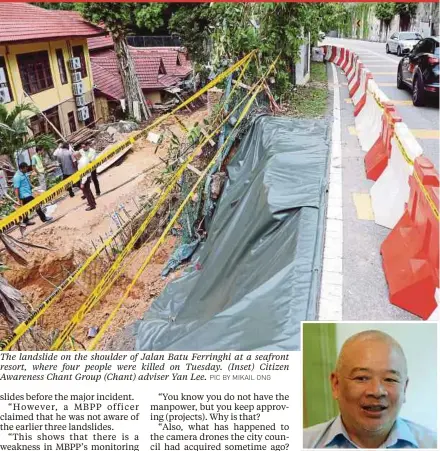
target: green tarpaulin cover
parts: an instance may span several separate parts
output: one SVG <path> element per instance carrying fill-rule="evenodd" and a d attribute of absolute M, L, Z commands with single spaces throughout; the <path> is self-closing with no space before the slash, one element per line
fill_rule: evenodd
<path fill-rule="evenodd" d="M 136 350 L 298 350 L 300 345 L 300 321 L 316 319 L 322 263 L 323 239 L 329 146 L 329 126 L 325 120 L 304 120 L 266 116 L 259 116 L 252 125 L 227 168 L 228 178 L 209 229 L 208 238 L 193 256 L 190 269 L 180 279 L 170 282 L 136 326 Z"/>

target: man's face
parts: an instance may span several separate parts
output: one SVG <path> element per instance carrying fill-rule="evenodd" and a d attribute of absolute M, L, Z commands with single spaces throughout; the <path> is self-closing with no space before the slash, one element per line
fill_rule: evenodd
<path fill-rule="evenodd" d="M 407 384 L 406 366 L 404 358 L 401 352 L 391 344 L 385 341 L 373 338 L 351 343 L 344 354 L 339 370 L 332 374 L 331 378 L 333 395 L 338 402 L 343 421 L 349 433 L 354 432 L 363 433 L 367 432 L 382 433 L 388 433 L 392 427 L 403 403 L 404 403 Z"/>

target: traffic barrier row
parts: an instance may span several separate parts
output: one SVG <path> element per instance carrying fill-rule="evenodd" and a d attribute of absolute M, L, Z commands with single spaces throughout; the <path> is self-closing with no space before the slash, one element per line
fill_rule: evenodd
<path fill-rule="evenodd" d="M 410 189 L 410 197 L 404 213 L 396 225 L 381 246 L 384 272 L 388 283 L 391 303 L 404 309 L 426 320 L 431 316 L 437 307 L 435 296 L 439 281 L 439 175 L 430 160 L 422 156 L 416 158 L 414 165 L 414 173 L 409 177 Z"/>
<path fill-rule="evenodd" d="M 377 85 L 370 71 L 366 68 L 357 54 L 348 50 L 327 45 L 325 50 L 326 60 L 335 63 L 345 72 L 348 82 L 348 90 L 354 106 L 355 125 L 361 148 L 366 154 L 364 160 L 367 179 L 376 181 L 370 190 L 372 206 L 377 224 L 392 229 L 390 233 L 381 246 L 381 252 L 384 271 L 389 288 L 390 302 L 426 320 L 438 316 L 440 310 L 438 306 L 440 297 L 439 276 L 439 176 L 432 163 L 422 155 L 423 151 L 413 135 L 396 111 L 395 107 Z"/>

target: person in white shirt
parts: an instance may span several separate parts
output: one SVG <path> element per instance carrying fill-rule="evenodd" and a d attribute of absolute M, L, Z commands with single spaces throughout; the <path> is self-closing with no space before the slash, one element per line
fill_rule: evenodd
<path fill-rule="evenodd" d="M 59 144 L 53 155 L 57 160 L 60 166 L 62 173 L 64 181 L 77 171 L 76 163 L 76 159 L 73 155 L 72 149 L 68 142 L 64 142 Z M 72 186 L 66 189 L 69 193 L 70 197 L 74 197 L 74 194 Z M 73 186 L 77 186 L 76 184 Z"/>
<path fill-rule="evenodd" d="M 90 187 L 91 179 L 91 174 L 86 174 L 83 178 L 82 176 L 80 187 L 88 203 L 88 208 L 87 206 L 86 211 L 94 210 L 96 207 L 96 202 Z M 78 162 L 78 171 L 80 171 L 84 168 L 89 164 L 89 160 L 87 156 L 78 151 L 79 152 L 74 152 L 74 156 Z"/>
<path fill-rule="evenodd" d="M 95 160 L 97 156 L 96 153 L 95 148 L 94 150 L 91 146 L 91 141 L 86 141 L 81 147 L 81 154 L 85 155 L 88 159 L 90 163 L 91 162 Z M 99 182 L 98 180 L 96 167 L 91 173 L 91 179 L 93 182 L 95 188 L 96 196 L 100 196 L 101 193 L 100 188 Z"/>

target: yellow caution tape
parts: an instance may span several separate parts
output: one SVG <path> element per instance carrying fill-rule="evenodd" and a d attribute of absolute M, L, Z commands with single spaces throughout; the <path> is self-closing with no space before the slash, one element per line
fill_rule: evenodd
<path fill-rule="evenodd" d="M 437 220 L 439 220 L 439 212 L 437 207 L 423 184 L 420 179 L 415 169 L 413 175 L 420 187 Z M 409 165 L 414 166 L 414 160 L 411 159 L 400 140 L 396 134 L 395 135 L 396 141 L 398 145 L 400 151 L 405 160 Z"/>
<path fill-rule="evenodd" d="M 188 133 L 188 129 L 187 128 L 181 120 L 175 115 L 173 117 L 184 133 Z"/>
<path fill-rule="evenodd" d="M 254 55 L 256 51 L 252 51 L 239 61 L 218 76 L 203 88 L 179 105 L 169 113 L 161 116 L 143 130 L 130 137 L 126 140 L 113 146 L 104 153 L 100 155 L 91 163 L 65 180 L 59 183 L 24 206 L 21 207 L 6 217 L 0 220 L 0 232 L 4 232 L 14 225 L 20 224 L 24 219 L 27 214 L 33 211 L 40 206 L 56 199 L 69 187 L 80 181 L 85 175 L 89 173 L 100 165 L 114 156 L 139 139 L 147 135 L 149 131 L 199 97 L 212 87 L 220 82 L 244 64 Z"/>
<path fill-rule="evenodd" d="M 410 157 L 404 147 L 397 135 L 397 134 L 394 133 L 394 135 L 400 151 L 405 160 L 409 165 L 414 166 L 414 162 Z"/>
<path fill-rule="evenodd" d="M 202 172 L 197 181 L 172 218 L 167 225 L 162 234 L 153 247 L 127 288 L 123 296 L 118 303 L 96 335 L 88 349 L 89 351 L 94 350 L 105 332 L 113 320 L 123 303 L 127 298 L 133 287 L 153 257 L 184 209 L 188 202 L 191 200 L 197 189 L 209 171 L 214 165 L 221 154 L 225 145 L 226 145 L 232 134 L 230 134 L 207 166 Z M 256 97 L 258 95 L 262 88 L 265 77 L 273 70 L 279 57 L 277 57 L 268 70 L 261 82 L 259 82 L 256 90 L 245 106 L 236 123 L 233 129 L 235 129 L 242 121 L 248 112 Z"/>
<path fill-rule="evenodd" d="M 435 203 L 426 189 L 419 177 L 416 170 L 414 170 L 414 174 L 413 172 L 414 177 L 417 181 L 427 201 L 430 206 L 437 221 L 439 221 L 440 217 L 439 216 L 439 211 Z"/>
<path fill-rule="evenodd" d="M 76 281 L 92 262 L 103 252 L 105 248 L 111 244 L 116 237 L 120 234 L 123 229 L 121 228 L 113 235 L 104 241 L 96 250 L 93 254 L 89 256 L 82 266 L 75 271 L 58 286 L 55 291 L 50 294 L 31 314 L 28 318 L 18 325 L 8 337 L 0 341 L 0 351 L 6 351 L 11 349 L 13 345 L 17 342 L 26 331 L 30 329 L 49 307 L 55 303 L 60 298 L 62 294 L 70 285 Z"/>
<path fill-rule="evenodd" d="M 120 231 L 119 230 L 116 234 L 106 240 L 86 261 L 81 267 L 67 278 L 28 318 L 16 327 L 11 335 L 0 341 L 0 351 L 7 351 L 16 343 L 27 330 L 29 330 L 42 315 L 61 295 L 66 288 L 71 285 L 102 252 L 113 241 Z M 54 187 L 55 188 L 59 187 L 56 192 L 63 192 L 70 182 L 72 184 L 80 180 L 90 165 L 91 170 L 97 165 L 110 158 L 118 151 L 124 148 L 127 144 L 135 141 L 135 138 L 131 137 L 128 140 L 118 144 L 117 146 L 113 146 L 108 152 L 115 148 L 117 149 L 109 156 L 106 154 L 102 155 L 86 168 L 74 175 L 76 179 L 70 178 Z M 232 67 L 240 67 L 242 63 L 248 66 L 250 59 L 254 52 L 252 52 Z M 217 83 L 226 77 L 229 73 L 229 69 L 217 77 Z M 162 117 L 147 128 L 149 130 L 164 120 L 166 118 Z M 208 141 L 208 137 L 199 147 L 201 148 Z M 52 189 L 45 193 L 53 196 Z M 209 136 L 209 140 L 215 135 L 219 128 L 214 133 Z M 176 108 L 176 110 L 182 108 L 183 104 Z M 174 113 L 170 112 L 167 117 Z M 242 70 L 240 77 L 244 74 Z M 224 123 L 230 118 L 225 119 Z M 4 219 L 9 219 L 11 215 L 6 218 Z M 33 202 L 26 205 L 32 205 Z M 173 116 L 178 120 L 177 116 Z"/>
<path fill-rule="evenodd" d="M 160 197 L 155 206 L 150 212 L 143 224 L 139 228 L 133 237 L 92 292 L 87 299 L 77 311 L 71 319 L 69 323 L 57 338 L 53 344 L 50 350 L 59 350 L 60 348 L 71 333 L 82 320 L 85 316 L 111 287 L 125 267 L 119 268 L 122 262 L 129 253 L 147 227 L 178 181 L 187 167 L 198 154 L 205 144 L 217 134 L 220 129 L 229 119 L 236 110 L 237 110 L 250 94 L 249 92 L 234 108 L 225 118 L 215 131 L 208 135 L 187 159 L 174 175 L 171 181 Z"/>

